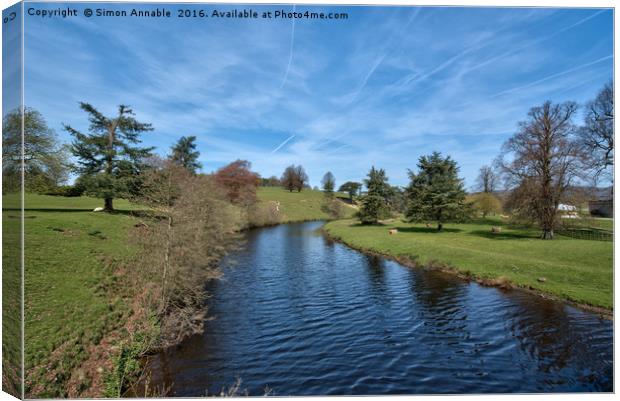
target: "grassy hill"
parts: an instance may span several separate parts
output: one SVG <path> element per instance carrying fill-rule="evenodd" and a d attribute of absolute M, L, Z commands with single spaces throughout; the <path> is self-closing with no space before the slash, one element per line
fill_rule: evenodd
<path fill-rule="evenodd" d="M 280 211 L 284 216 L 284 222 L 292 222 L 316 220 L 326 220 L 330 217 L 320 209 L 324 199 L 324 195 L 322 191 L 306 189 L 299 192 L 290 192 L 281 187 L 259 187 L 257 195 L 261 202 L 280 202 Z M 346 204 L 345 209 L 349 218 L 354 214 L 355 209 Z M 336 197 L 348 198 L 348 195 L 343 193 L 337 193 Z"/>

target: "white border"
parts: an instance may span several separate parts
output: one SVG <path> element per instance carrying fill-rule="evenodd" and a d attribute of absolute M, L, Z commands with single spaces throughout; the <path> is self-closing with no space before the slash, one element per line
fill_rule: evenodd
<path fill-rule="evenodd" d="M 389 0 L 384 2 L 363 0 L 310 0 L 278 1 L 244 0 L 235 2 L 227 1 L 191 1 L 169 0 L 134 0 L 125 3 L 194 3 L 217 4 L 225 3 L 240 4 L 302 4 L 367 5 L 388 6 L 392 5 L 425 6 L 463 6 L 486 7 L 562 7 L 579 8 L 616 7 L 616 1 L 604 0 L 542 0 L 538 1 L 528 0 L 506 0 L 502 1 L 494 0 L 426 0 L 422 1 L 408 0 Z M 439 401 L 456 399 L 466 401 L 482 399 L 519 400 L 527 399 L 532 400 L 562 401 L 569 400 L 600 400 L 615 399 L 614 394 L 551 394 L 549 395 L 468 395 L 448 396 L 444 395 L 430 396 L 377 396 L 371 398 L 381 400 L 397 399 L 402 400 L 430 400 Z M 615 341 L 619 323 L 614 319 L 614 389 L 618 389 L 619 380 L 616 358 L 619 343 Z M 618 255 L 615 251 L 616 247 L 620 241 L 617 236 L 614 236 L 614 305 L 618 305 L 616 301 L 620 286 L 615 277 L 615 269 L 618 264 Z M 361 397 L 309 397 L 318 400 L 332 400 L 353 401 Z M 33 2 L 93 3 L 105 1 L 79 1 L 71 0 L 67 1 L 57 0 L 48 1 L 32 0 L 24 0 L 28 3 Z M 614 56 L 618 41 L 618 32 L 615 28 L 618 21 L 618 15 L 614 11 Z M 18 2 L 9 0 L 0 0 L 2 10 Z M 15 399 L 3 391 L 0 395 L 0 401 Z M 614 205 L 614 220 L 620 219 L 620 213 Z M 614 176 L 619 177 L 618 172 L 620 167 L 614 165 Z M 24 96 L 23 89 L 24 75 L 22 71 L 22 106 Z M 294 399 L 303 397 L 277 397 L 283 399 Z M 614 68 L 614 82 L 617 82 L 617 73 Z M 176 400 L 190 400 L 190 398 L 172 398 Z M 22 303 L 22 334 L 23 330 L 23 301 Z M 22 29 L 25 29 L 23 17 L 22 12 Z M 23 268 L 22 270 L 22 297 L 23 293 Z M 22 36 L 22 59 L 23 57 L 23 34 Z M 618 193 L 615 184 L 613 192 Z M 24 349 L 22 345 L 22 359 Z M 2 55 L 0 51 L 0 64 Z M 616 121 L 616 133 L 618 124 Z"/>

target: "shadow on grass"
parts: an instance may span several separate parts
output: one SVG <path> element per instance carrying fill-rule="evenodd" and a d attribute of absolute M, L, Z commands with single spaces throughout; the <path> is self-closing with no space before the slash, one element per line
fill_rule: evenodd
<path fill-rule="evenodd" d="M 98 214 L 118 214 L 122 215 L 143 216 L 149 212 L 145 210 L 115 210 L 111 213 L 103 212 L 93 212 L 93 209 L 87 208 L 76 208 L 72 209 L 66 208 L 25 208 L 23 212 L 59 212 L 63 213 L 70 212 L 90 212 Z M 17 208 L 3 208 L 2 211 L 21 211 L 21 209 Z"/>
<path fill-rule="evenodd" d="M 428 227 L 396 227 L 399 232 L 422 233 L 453 233 L 462 232 L 462 229 L 454 228 L 447 228 L 445 227 L 439 232 L 435 226 L 427 228 Z"/>
<path fill-rule="evenodd" d="M 508 232 L 494 233 L 490 231 L 482 230 L 477 230 L 469 232 L 472 235 L 497 240 L 504 240 L 527 239 L 534 239 L 539 237 L 532 234 L 519 233 L 513 232 Z"/>
<path fill-rule="evenodd" d="M 352 224 L 348 226 L 350 227 L 386 227 L 386 225 L 382 223 L 366 224 L 358 222 L 359 223 Z"/>

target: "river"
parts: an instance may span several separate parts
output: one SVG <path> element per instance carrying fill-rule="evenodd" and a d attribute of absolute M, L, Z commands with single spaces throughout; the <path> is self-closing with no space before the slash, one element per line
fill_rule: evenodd
<path fill-rule="evenodd" d="M 204 334 L 195 336 L 153 358 L 149 364 L 154 386 L 168 385 L 175 396 L 200 396 L 216 394 L 241 379 L 241 389 L 251 395 L 264 395 L 267 388 L 271 395 L 339 395 L 613 391 L 613 323 L 591 313 L 520 291 L 507 291 L 461 280 L 448 274 L 408 268 L 387 259 L 363 254 L 326 238 L 320 232 L 321 222 L 307 222 L 252 230 L 248 232 L 246 245 L 223 260 L 224 278 L 210 284 L 209 316 Z"/>

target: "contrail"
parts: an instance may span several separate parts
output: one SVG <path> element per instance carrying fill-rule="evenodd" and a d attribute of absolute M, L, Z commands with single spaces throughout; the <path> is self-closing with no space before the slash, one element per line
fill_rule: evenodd
<path fill-rule="evenodd" d="M 291 34 L 290 49 L 288 62 L 284 77 L 283 78 L 282 83 L 281 81 L 280 90 L 284 86 L 287 80 L 293 57 L 294 40 L 295 32 L 295 19 L 293 19 L 292 22 L 292 29 Z M 293 5 L 293 12 L 295 12 L 295 5 Z"/>
<path fill-rule="evenodd" d="M 470 72 L 486 65 L 493 62 L 501 59 L 509 55 L 513 54 L 542 42 L 550 39 L 562 33 L 578 26 L 608 10 L 601 10 L 597 12 L 572 24 L 572 25 L 565 27 L 549 35 L 542 38 L 537 39 L 523 46 L 509 50 L 497 56 L 491 58 L 481 63 L 470 68 L 466 69 L 466 72 Z"/>
<path fill-rule="evenodd" d="M 548 76 L 532 82 L 528 84 L 517 87 L 503 91 L 490 97 L 493 98 L 509 93 L 530 87 L 553 78 L 567 74 L 587 67 L 598 63 L 608 59 L 613 58 L 613 55 L 609 55 L 599 59 L 580 65 L 558 73 L 554 74 Z"/>
<path fill-rule="evenodd" d="M 295 135 L 291 135 L 291 136 L 282 142 L 281 144 L 271 151 L 271 154 L 273 154 L 283 147 L 285 145 L 291 140 L 295 137 Z"/>

